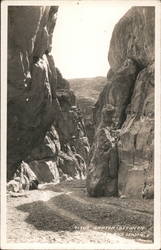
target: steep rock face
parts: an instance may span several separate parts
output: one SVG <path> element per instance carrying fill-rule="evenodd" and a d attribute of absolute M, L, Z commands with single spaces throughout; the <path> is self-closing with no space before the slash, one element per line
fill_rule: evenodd
<path fill-rule="evenodd" d="M 115 108 L 114 118 L 115 118 L 117 125 L 118 128 L 120 128 L 122 124 L 125 119 L 125 111 L 131 97 L 133 90 L 137 73 L 138 73 L 138 69 L 135 62 L 134 63 L 131 59 L 127 59 L 115 73 L 111 70 L 106 87 L 103 91 L 102 98 L 99 99 L 95 106 L 96 107 L 96 111 L 94 114 L 94 119 L 98 124 L 100 121 L 100 117 L 101 111 L 104 105 L 108 104 L 112 104 Z"/>
<path fill-rule="evenodd" d="M 79 155 L 79 157 L 86 157 L 86 146 L 89 149 L 88 141 L 83 143 L 82 148 L 74 148 L 72 141 L 74 136 L 82 144 L 82 138 L 86 138 L 86 134 L 83 126 L 83 122 L 78 113 L 75 95 L 70 89 L 69 83 L 62 76 L 60 72 L 55 66 L 54 60 L 51 54 L 52 44 L 52 38 L 55 25 L 58 8 L 57 6 L 48 7 L 34 6 L 10 6 L 8 12 L 8 105 L 7 109 L 8 113 L 7 142 L 7 171 L 8 179 L 12 179 L 16 170 L 23 160 L 25 161 L 35 174 L 39 182 L 59 181 L 59 160 L 63 153 L 67 159 L 70 151 L 70 156 L 68 160 L 76 172 L 82 171 L 83 175 L 86 164 L 82 165 L 75 155 Z M 71 124 L 71 113 L 76 116 L 74 124 Z M 70 150 L 65 152 L 67 145 Z M 70 171 L 65 171 L 65 173 L 70 175 Z M 65 162 L 63 168 L 66 169 Z M 75 111 L 72 110 L 75 106 Z M 63 174 L 60 169 L 61 175 Z"/>
<path fill-rule="evenodd" d="M 153 177 L 154 125 L 154 22 L 155 16 L 153 7 L 132 7 L 116 25 L 114 29 L 110 45 L 108 58 L 111 67 L 107 76 L 107 84 L 101 93 L 94 109 L 94 118 L 97 130 L 97 135 L 101 121 L 101 113 L 106 106 L 112 104 L 115 110 L 113 114 L 113 123 L 111 126 L 111 131 L 117 139 L 117 145 L 119 157 L 118 182 L 117 184 L 119 193 L 127 196 L 146 197 L 153 197 Z M 90 175 L 95 176 L 98 170 L 103 165 L 102 158 L 98 158 L 100 151 L 99 147 L 96 148 L 92 147 L 90 154 L 89 167 L 88 165 L 87 187 L 93 187 L 92 193 L 90 189 L 89 194 L 96 195 L 98 190 Z M 106 190 L 105 195 L 110 195 L 102 176 L 100 175 L 97 180 L 102 186 L 101 188 Z M 101 136 L 96 136 L 94 144 L 100 145 Z M 106 173 L 106 181 L 108 178 L 108 170 Z M 103 137 L 101 144 L 104 144 Z M 93 160 L 97 158 L 97 163 Z"/>
<path fill-rule="evenodd" d="M 137 62 L 140 66 L 145 67 L 150 64 L 154 62 L 154 21 L 155 23 L 154 14 L 154 7 L 133 7 L 124 15 L 115 27 L 113 32 L 111 41 L 109 51 L 108 57 L 111 68 L 114 70 L 118 69 L 127 58 L 130 58 Z"/>
<path fill-rule="evenodd" d="M 45 58 L 45 50 L 49 48 L 47 29 L 46 27 L 48 20 L 48 15 L 50 8 L 38 7 L 25 7 L 27 6 L 19 7 L 9 7 L 8 40 L 8 132 L 8 177 L 10 178 L 13 174 L 15 170 L 14 164 L 16 164 L 28 155 L 33 147 L 40 143 L 45 133 L 46 128 L 51 123 L 51 119 L 46 119 L 46 115 L 54 110 L 51 91 L 51 87 L 49 81 L 47 64 L 42 57 L 42 52 Z M 47 47 L 43 46 L 42 51 L 38 50 L 35 57 L 35 51 L 38 45 L 37 35 L 42 34 L 42 39 L 40 39 L 40 43 L 42 43 L 43 37 L 43 29 L 45 29 L 47 35 L 45 39 Z M 56 6 L 51 14 L 54 15 L 58 11 Z"/>

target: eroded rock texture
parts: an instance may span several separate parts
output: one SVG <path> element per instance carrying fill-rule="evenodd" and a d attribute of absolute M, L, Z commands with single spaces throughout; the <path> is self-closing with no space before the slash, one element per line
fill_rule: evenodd
<path fill-rule="evenodd" d="M 92 154 L 90 160 L 90 165 L 88 166 L 87 187 L 88 193 L 92 196 L 117 196 L 118 192 L 118 169 L 119 165 L 117 145 L 114 135 L 112 130 L 113 124 L 112 118 L 115 111 L 114 107 L 111 105 L 107 105 L 107 107 L 104 107 L 102 111 L 101 122 L 97 129 L 94 142 L 92 148 L 91 152 Z"/>
<path fill-rule="evenodd" d="M 8 179 L 12 179 L 16 169 L 20 166 L 23 160 L 36 175 L 38 182 L 48 182 L 53 181 L 58 182 L 65 174 L 65 178 L 71 177 L 82 178 L 85 174 L 87 156 L 89 151 L 89 146 L 81 115 L 76 105 L 75 94 L 70 90 L 69 82 L 64 79 L 59 71 L 55 66 L 54 60 L 51 54 L 52 44 L 52 38 L 55 25 L 58 8 L 57 6 L 48 7 L 32 6 L 10 6 L 8 10 L 8 100 L 7 159 L 7 171 Z"/>
<path fill-rule="evenodd" d="M 108 57 L 110 65 L 110 69 L 107 75 L 107 84 L 101 93 L 94 109 L 94 118 L 97 129 L 94 145 L 91 150 L 88 169 L 87 184 L 87 189 L 90 195 L 94 196 L 101 195 L 112 195 L 117 193 L 117 191 L 121 194 L 129 196 L 144 197 L 153 197 L 153 156 L 154 146 L 153 142 L 154 138 L 154 37 L 154 23 L 155 11 L 153 7 L 132 7 L 116 25 L 113 32 Z M 112 194 L 107 187 L 109 181 L 110 171 L 108 167 L 107 160 L 100 156 L 102 151 L 105 156 L 107 137 L 100 134 L 101 114 L 105 107 L 111 104 L 115 109 L 113 116 L 114 125 L 111 126 L 117 136 L 117 148 L 119 156 L 118 182 L 115 182 L 115 189 L 111 181 L 111 189 L 118 190 Z M 104 171 L 105 175 L 99 174 L 98 176 L 98 172 Z M 107 126 L 101 129 L 107 130 Z M 105 191 L 100 193 L 100 189 Z M 106 164 L 106 172 L 104 169 Z M 113 166 L 115 170 L 115 163 Z"/>

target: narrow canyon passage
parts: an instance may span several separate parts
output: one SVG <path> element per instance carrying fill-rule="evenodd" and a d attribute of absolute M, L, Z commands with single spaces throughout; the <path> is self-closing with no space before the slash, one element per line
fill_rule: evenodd
<path fill-rule="evenodd" d="M 97 35 L 91 20 L 87 24 L 87 31 L 91 28 L 91 34 L 96 38 L 96 44 L 104 44 L 109 63 L 108 72 L 95 75 L 82 75 L 83 69 L 90 65 L 89 73 L 96 70 L 95 62 L 100 60 L 98 48 L 95 57 L 90 51 L 90 42 L 82 43 L 80 49 L 75 45 L 72 50 L 73 43 L 69 44 L 70 35 L 66 33 L 66 40 L 61 38 L 62 30 L 62 23 L 58 20 L 59 6 L 8 6 L 8 75 L 7 116 L 7 238 L 9 243 L 43 242 L 48 243 L 111 243 L 144 244 L 153 242 L 154 192 L 154 58 L 154 26 L 155 14 L 154 7 L 137 7 L 127 8 L 127 13 L 122 9 L 119 13 L 117 22 L 112 19 L 103 33 L 102 39 L 104 39 L 108 30 L 114 28 L 107 48 L 106 40 L 101 41 L 101 36 Z M 54 55 L 62 53 L 61 49 L 54 51 L 54 33 L 58 21 L 60 31 L 59 36 L 60 41 L 68 45 L 67 56 L 63 55 L 66 68 L 74 68 L 81 72 L 81 78 L 67 74 L 64 68 L 57 64 Z M 93 20 L 100 21 L 96 18 L 97 8 L 91 7 Z M 82 7 L 83 18 L 87 21 L 89 12 Z M 105 24 L 107 19 L 96 23 L 97 30 Z M 74 34 L 78 35 L 84 22 L 82 18 L 80 26 Z M 81 8 L 72 12 L 75 19 Z M 79 57 L 75 59 L 72 55 L 77 49 Z M 71 8 L 67 9 L 67 16 L 71 23 L 69 12 Z M 82 51 L 86 44 L 89 51 Z M 106 17 L 106 12 L 108 8 L 102 11 Z M 92 57 L 93 64 L 88 62 Z M 85 63 L 81 62 L 82 56 Z"/>

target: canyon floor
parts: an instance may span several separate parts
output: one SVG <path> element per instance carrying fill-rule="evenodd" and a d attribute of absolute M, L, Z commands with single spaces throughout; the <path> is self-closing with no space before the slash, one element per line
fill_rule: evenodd
<path fill-rule="evenodd" d="M 8 243 L 32 243 L 36 242 L 43 243 L 97 243 L 110 244 L 114 243 L 141 244 L 152 243 L 153 239 L 153 200 L 147 200 L 143 201 L 134 199 L 125 199 L 110 197 L 92 198 L 87 195 L 84 180 L 72 180 L 74 181 L 63 182 L 57 185 L 49 184 L 42 185 L 38 190 L 28 191 L 21 197 L 15 197 L 7 196 L 7 239 Z"/>

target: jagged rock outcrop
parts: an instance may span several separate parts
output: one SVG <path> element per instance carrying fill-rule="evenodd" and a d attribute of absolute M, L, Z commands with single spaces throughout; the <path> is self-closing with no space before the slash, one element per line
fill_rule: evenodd
<path fill-rule="evenodd" d="M 98 134 L 99 128 L 101 121 L 101 114 L 104 108 L 110 104 L 114 106 L 115 110 L 113 117 L 114 125 L 110 128 L 114 130 L 118 140 L 117 147 L 119 158 L 118 181 L 117 185 L 119 193 L 128 196 L 142 197 L 142 193 L 145 198 L 153 196 L 153 178 L 154 124 L 154 24 L 155 16 L 154 7 L 132 7 L 116 25 L 113 32 L 108 56 L 110 67 L 107 77 L 107 84 L 101 93 L 94 109 L 94 118 L 97 130 L 96 135 Z M 100 189 L 100 185 L 98 189 L 94 181 L 97 175 L 97 183 L 101 183 L 101 189 L 107 190 L 102 195 L 111 195 L 106 188 L 110 171 L 106 170 L 106 177 L 101 175 L 98 178 L 97 173 L 98 169 L 103 169 L 106 160 L 98 156 L 100 153 L 99 143 L 105 146 L 104 138 L 100 135 L 95 137 L 94 145 L 98 146 L 91 149 L 88 169 L 87 184 L 87 189 L 90 195 L 96 195 Z"/>
<path fill-rule="evenodd" d="M 88 139 L 86 137 L 86 133 L 81 115 L 76 106 L 76 99 L 74 94 L 70 87 L 69 82 L 63 78 L 60 72 L 55 66 L 54 60 L 51 53 L 52 45 L 52 38 L 57 16 L 58 6 L 47 7 L 35 6 L 9 6 L 8 11 L 8 101 L 7 154 L 7 171 L 8 179 L 12 179 L 18 167 L 29 166 L 25 169 L 30 169 L 35 175 L 38 182 L 48 182 L 52 181 L 57 182 L 65 175 L 80 178 L 85 175 L 86 162 L 89 149 Z M 76 142 L 73 142 L 74 138 Z"/>

